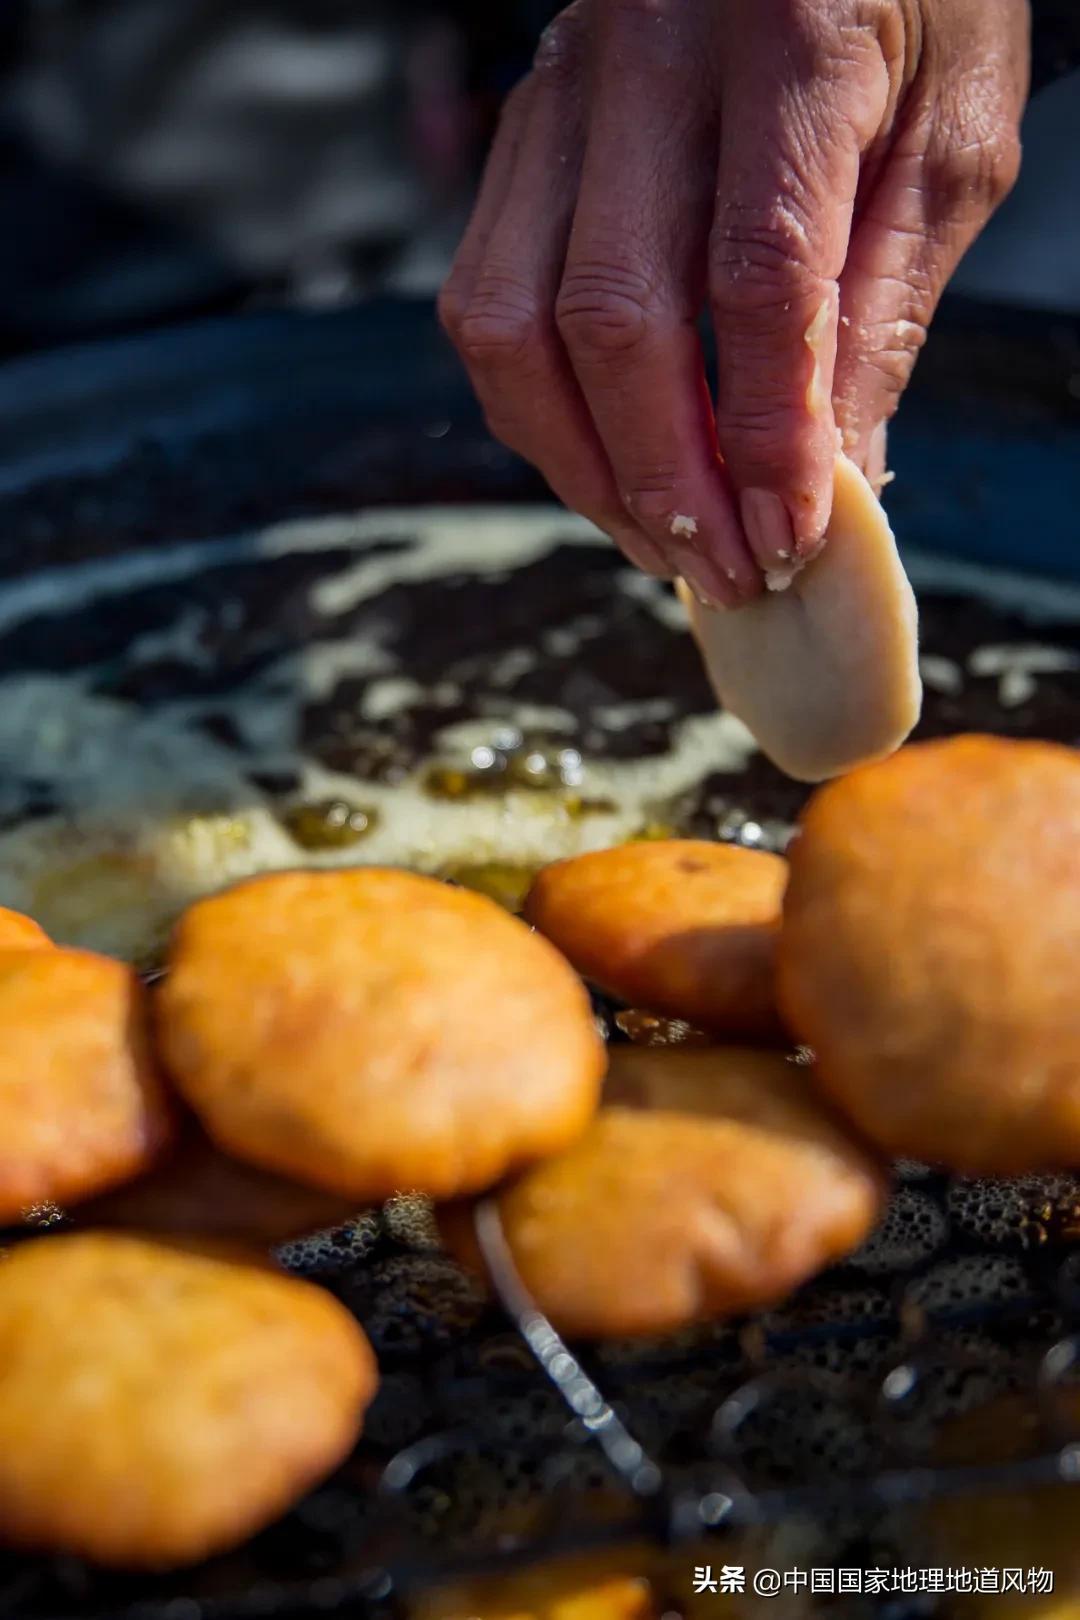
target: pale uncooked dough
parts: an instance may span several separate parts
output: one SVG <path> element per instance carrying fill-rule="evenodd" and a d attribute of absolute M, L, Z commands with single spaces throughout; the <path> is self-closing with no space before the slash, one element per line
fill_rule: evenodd
<path fill-rule="evenodd" d="M 746 724 L 764 753 L 792 778 L 817 782 L 891 753 L 905 740 L 919 717 L 922 693 L 917 651 L 917 608 L 887 519 L 866 478 L 847 458 L 839 457 L 836 467 L 832 513 L 822 554 L 792 576 L 788 584 L 734 611 L 705 608 L 680 583 L 680 589 L 718 701 Z"/>

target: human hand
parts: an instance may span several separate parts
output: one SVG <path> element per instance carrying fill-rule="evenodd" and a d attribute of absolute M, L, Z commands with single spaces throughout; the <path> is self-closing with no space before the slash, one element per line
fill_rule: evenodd
<path fill-rule="evenodd" d="M 545 31 L 531 72 L 509 98 L 470 224 L 439 302 L 442 320 L 465 362 L 494 434 L 540 468 L 558 497 L 597 522 L 639 566 L 659 575 L 681 574 L 707 603 L 734 606 L 760 591 L 763 571 L 781 576 L 819 548 L 829 513 L 837 443 L 874 478 L 884 471 L 884 427 L 900 399 L 940 294 L 957 262 L 1013 183 L 1019 163 L 1018 124 L 1028 81 L 1028 15 L 1025 0 L 666 0 L 577 0 Z M 697 320 L 709 308 L 720 360 L 716 408 L 707 396 Z"/>

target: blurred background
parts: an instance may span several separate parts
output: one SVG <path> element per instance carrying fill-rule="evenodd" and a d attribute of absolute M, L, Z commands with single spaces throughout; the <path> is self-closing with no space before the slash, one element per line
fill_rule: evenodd
<path fill-rule="evenodd" d="M 82 339 L 147 329 L 203 315 L 272 306 L 334 309 L 385 294 L 431 294 L 439 284 L 463 223 L 506 89 L 527 69 L 538 34 L 558 6 L 543 0 L 213 0 L 5 0 L 0 21 L 0 355 L 17 355 Z M 1027 118 L 1025 167 L 1019 188 L 961 270 L 956 290 L 998 303 L 1080 312 L 1080 75 L 1060 71 L 1080 58 L 1080 7 L 1071 0 L 1048 0 L 1036 51 L 1036 93 Z"/>

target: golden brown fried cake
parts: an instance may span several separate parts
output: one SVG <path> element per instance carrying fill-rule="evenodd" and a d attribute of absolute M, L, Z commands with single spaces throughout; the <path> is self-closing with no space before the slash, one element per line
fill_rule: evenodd
<path fill-rule="evenodd" d="M 290 872 L 259 878 L 192 906 L 177 926 L 159 1006 L 160 1045 L 175 1080 L 220 1148 L 363 1203 L 407 1188 L 443 1198 L 481 1189 L 511 1170 L 565 1146 L 583 1130 L 596 1106 L 605 1057 L 584 988 L 557 951 L 490 900 L 426 878 L 384 868 L 329 872 Z"/>
<path fill-rule="evenodd" d="M 42 1202 L 69 1203 L 80 1201 L 144 1170 L 170 1136 L 171 1112 L 150 1050 L 145 993 L 133 971 L 110 959 L 76 949 L 0 949 L 0 1221 L 14 1221 L 26 1207 Z"/>
<path fill-rule="evenodd" d="M 582 1552 L 493 1574 L 481 1574 L 419 1590 L 407 1605 L 408 1620 L 660 1620 L 665 1611 L 664 1556 L 656 1547 L 633 1545 Z"/>
<path fill-rule="evenodd" d="M 52 942 L 38 923 L 25 914 L 0 906 L 0 950 L 17 949 L 37 949 L 51 946 Z"/>
<path fill-rule="evenodd" d="M 860 1244 L 881 1209 L 885 1182 L 879 1166 L 809 1091 L 806 1071 L 779 1053 L 740 1048 L 660 1049 L 614 1047 L 603 1107 L 581 1141 L 528 1172 L 498 1195 L 498 1209 L 510 1251 L 526 1287 L 557 1328 L 572 1336 L 660 1335 L 699 1321 L 742 1313 L 778 1300 L 809 1276 Z M 461 1204 L 440 1215 L 451 1248 L 466 1261 L 478 1261 L 469 1209 Z"/>
<path fill-rule="evenodd" d="M 779 951 L 779 996 L 789 1026 L 818 1056 L 814 1073 L 825 1092 L 883 1150 L 971 1173 L 1006 1173 L 1080 1165 L 1080 755 L 1061 746 L 972 735 L 918 745 L 821 790 L 809 803 L 794 850 Z"/>
<path fill-rule="evenodd" d="M 776 1036 L 779 1028 L 774 999 L 773 958 L 787 871 L 786 861 L 777 856 L 732 845 L 689 840 L 633 843 L 557 862 L 541 871 L 526 901 L 525 917 L 556 944 L 583 975 L 628 1002 L 726 1035 L 754 1038 Z"/>
<path fill-rule="evenodd" d="M 272 1245 L 344 1222 L 358 1213 L 355 1201 L 305 1185 L 232 1158 L 216 1149 L 197 1125 L 190 1124 L 166 1158 L 141 1177 L 81 1206 L 80 1224 L 186 1237 L 208 1237 L 255 1245 Z"/>
<path fill-rule="evenodd" d="M 746 1620 L 760 1608 L 748 1609 L 745 1594 L 701 1589 L 693 1578 L 696 1570 L 717 1557 L 716 1541 L 703 1539 L 690 1543 L 681 1540 L 670 1550 L 651 1543 L 626 1542 L 489 1573 L 481 1573 L 423 1588 L 407 1595 L 406 1620 L 664 1620 L 664 1616 L 680 1616 L 682 1620 Z M 727 1532 L 724 1544 L 725 1557 L 751 1573 L 777 1552 L 774 1528 Z M 789 1620 L 796 1611 L 785 1605 L 767 1610 Z"/>
<path fill-rule="evenodd" d="M 358 1325 L 341 1305 L 313 1286 L 226 1253 L 187 1249 L 126 1235 L 87 1233 L 35 1239 L 16 1248 L 0 1266 L 0 1538 L 16 1546 L 75 1554 L 105 1565 L 158 1568 L 191 1562 L 239 1541 L 275 1518 L 341 1461 L 354 1443 L 377 1380 L 374 1358 Z"/>
<path fill-rule="evenodd" d="M 1038 1485 L 1016 1483 L 1005 1488 L 926 1503 L 912 1526 L 922 1557 L 944 1567 L 1022 1571 L 1024 1582 L 1033 1581 L 1029 1592 L 966 1597 L 956 1612 L 974 1620 L 1076 1620 L 1080 1610 L 1080 1541 L 1076 1533 L 1076 1500 L 1070 1483 Z M 1080 1409 L 1074 1384 L 1068 1379 L 1061 1388 L 1036 1395 L 1034 1389 L 993 1398 L 940 1424 L 933 1439 L 931 1462 L 948 1467 L 1012 1467 L 1048 1452 L 1047 1413 L 1052 1410 L 1057 1444 L 1080 1435 Z M 1053 1571 L 1052 1591 L 1038 1594 L 1033 1579 L 1035 1571 Z"/>

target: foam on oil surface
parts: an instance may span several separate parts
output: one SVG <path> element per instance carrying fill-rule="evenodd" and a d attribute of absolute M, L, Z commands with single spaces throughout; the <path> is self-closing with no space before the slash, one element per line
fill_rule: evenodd
<path fill-rule="evenodd" d="M 430 510 L 373 513 L 280 525 L 257 536 L 130 554 L 16 582 L 0 596 L 0 632 L 15 639 L 38 624 L 109 613 L 165 586 L 177 592 L 172 616 L 147 628 L 136 620 L 122 653 L 124 698 L 117 697 L 116 654 L 57 672 L 21 671 L 0 679 L 0 759 L 13 765 L 0 796 L 0 901 L 32 912 L 57 939 L 143 960 L 153 957 L 175 915 L 190 901 L 244 875 L 298 865 L 393 864 L 425 870 L 496 862 L 525 867 L 629 837 L 662 804 L 715 770 L 738 771 L 754 750 L 746 730 L 730 716 L 704 712 L 677 720 L 663 691 L 640 700 L 596 705 L 599 732 L 621 733 L 637 722 L 667 724 L 669 746 L 641 758 L 585 757 L 577 782 L 591 813 L 578 815 L 558 796 L 512 791 L 449 802 L 424 791 L 430 759 L 463 765 L 501 729 L 554 738 L 574 732 L 576 718 L 558 706 L 502 691 L 540 663 L 570 659 L 605 622 L 599 613 L 569 612 L 565 620 L 521 629 L 521 644 L 500 652 L 483 674 L 476 713 L 461 685 L 437 670 L 417 678 L 418 647 L 383 603 L 388 594 L 471 578 L 490 586 L 566 547 L 599 547 L 593 528 L 558 511 Z M 293 645 L 284 634 L 236 681 L 216 680 L 215 666 L 249 611 L 234 570 L 255 562 L 311 554 L 316 568 L 304 587 L 305 634 Z M 446 725 L 433 727 L 425 756 L 383 780 L 333 767 L 310 749 L 304 716 L 320 702 L 338 706 L 332 721 L 344 737 L 446 710 Z M 297 801 L 345 799 L 375 813 L 362 844 L 314 851 L 295 842 L 260 780 L 268 775 L 293 782 Z M 604 552 L 612 592 L 633 579 L 631 600 L 667 616 L 679 612 L 662 586 L 614 567 Z M 185 671 L 180 697 L 154 700 L 161 667 Z M 189 602 L 206 570 L 222 578 L 224 594 Z M 28 782 L 50 811 L 21 817 Z"/>
<path fill-rule="evenodd" d="M 717 775 L 732 782 L 704 801 L 714 835 L 782 847 L 790 818 L 746 731 L 733 717 L 716 713 L 686 654 L 684 612 L 667 586 L 625 567 L 592 526 L 555 508 L 431 508 L 374 511 L 277 525 L 259 533 L 156 548 L 12 580 L 0 593 L 0 854 L 0 902 L 33 912 L 57 939 L 152 960 L 174 916 L 192 899 L 252 873 L 298 865 L 395 864 L 428 871 L 499 864 L 519 870 L 629 837 Z M 579 750 L 581 814 L 561 795 L 519 790 L 449 800 L 426 792 L 425 773 L 432 760 L 464 766 L 506 729 Z M 1014 647 L 999 636 L 949 668 L 946 702 L 985 689 L 1009 715 L 1038 681 L 1075 680 L 1076 652 L 1040 642 L 1028 628 Z M 1080 591 L 918 556 L 907 559 L 915 583 L 991 603 L 1028 619 L 1080 620 Z M 270 780 L 288 784 L 291 801 L 343 800 L 373 813 L 362 841 L 313 851 L 293 838 Z M 739 778 L 754 772 L 759 796 L 739 805 Z"/>

